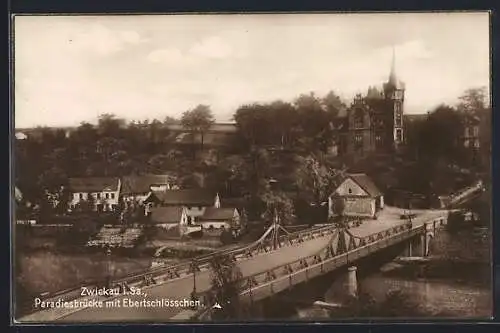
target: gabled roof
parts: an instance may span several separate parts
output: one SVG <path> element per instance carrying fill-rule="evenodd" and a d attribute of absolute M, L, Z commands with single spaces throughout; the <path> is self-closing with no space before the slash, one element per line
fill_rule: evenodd
<path fill-rule="evenodd" d="M 199 217 L 200 220 L 211 221 L 225 221 L 230 220 L 234 217 L 236 208 L 223 208 L 207 207 L 203 215 Z"/>
<path fill-rule="evenodd" d="M 357 173 L 353 174 L 348 174 L 347 177 L 351 179 L 361 187 L 364 191 L 368 193 L 369 196 L 374 197 L 380 196 L 382 193 L 369 177 L 366 174 L 362 173 Z"/>
<path fill-rule="evenodd" d="M 183 207 L 155 207 L 151 209 L 151 221 L 154 223 L 180 223 L 183 211 Z"/>
<path fill-rule="evenodd" d="M 20 202 L 21 200 L 22 202 L 23 197 L 22 193 L 16 185 L 15 190 L 15 197 L 16 201 Z"/>
<path fill-rule="evenodd" d="M 170 185 L 172 181 L 170 176 L 166 175 L 142 175 L 138 176 L 128 176 L 122 178 L 122 188 L 121 192 L 124 194 L 147 193 L 151 191 L 150 187 L 154 185 Z"/>
<path fill-rule="evenodd" d="M 208 191 L 201 189 L 183 189 L 179 190 L 169 190 L 165 192 L 152 192 L 157 197 L 159 201 L 166 205 L 191 206 L 213 206 L 215 203 L 215 199 L 216 195 Z"/>
<path fill-rule="evenodd" d="M 119 182 L 119 178 L 115 177 L 90 177 L 86 178 L 69 178 L 69 189 L 73 192 L 93 192 L 114 191 L 118 191 Z"/>

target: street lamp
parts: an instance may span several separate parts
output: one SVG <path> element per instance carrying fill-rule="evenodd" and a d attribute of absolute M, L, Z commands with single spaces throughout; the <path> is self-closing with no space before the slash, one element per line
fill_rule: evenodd
<path fill-rule="evenodd" d="M 105 253 L 106 253 L 107 272 L 106 281 L 106 286 L 107 288 L 111 288 L 112 277 L 111 258 L 111 249 L 109 245 L 108 245 Z"/>
<path fill-rule="evenodd" d="M 197 294 L 196 287 L 196 272 L 198 268 L 197 264 L 196 259 L 193 259 L 192 264 L 191 262 L 191 267 L 193 275 L 193 289 L 191 295 L 191 300 L 196 302 L 197 298 L 196 292 Z"/>

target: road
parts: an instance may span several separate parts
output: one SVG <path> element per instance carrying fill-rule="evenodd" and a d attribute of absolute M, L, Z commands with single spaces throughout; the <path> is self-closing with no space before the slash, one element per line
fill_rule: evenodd
<path fill-rule="evenodd" d="M 113 322 L 165 322 L 187 308 L 161 307 L 121 307 L 119 308 L 85 308 L 68 314 L 68 310 L 54 310 L 42 311 L 23 318 L 22 322 L 56 321 L 61 323 L 78 322 L 96 323 Z M 328 245 L 332 235 L 327 235 L 301 243 L 282 248 L 269 253 L 265 253 L 249 259 L 239 261 L 238 264 L 243 276 L 248 276 L 268 270 L 272 268 L 296 261 L 301 258 L 313 255 Z M 193 288 L 193 275 L 169 281 L 160 285 L 156 285 L 143 290 L 145 295 L 120 296 L 113 298 L 122 300 L 128 298 L 139 301 L 145 299 L 150 300 L 161 299 L 178 300 L 189 299 Z M 380 214 L 377 220 L 368 220 L 359 226 L 349 229 L 356 236 L 362 237 L 379 232 L 407 222 L 399 217 L 403 212 L 400 208 L 386 207 Z M 414 226 L 418 227 L 428 220 L 443 214 L 444 210 L 436 210 L 430 211 L 421 210 L 411 212 L 418 215 L 412 221 Z M 196 285 L 197 291 L 207 291 L 210 287 L 210 271 L 203 271 L 196 274 Z M 112 298 L 100 298 L 107 301 Z"/>

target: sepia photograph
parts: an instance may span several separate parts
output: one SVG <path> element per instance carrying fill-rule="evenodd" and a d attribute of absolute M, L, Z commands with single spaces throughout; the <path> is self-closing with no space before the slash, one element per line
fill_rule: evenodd
<path fill-rule="evenodd" d="M 12 323 L 17 324 L 284 322 L 385 320 L 486 319 L 492 318 L 492 289 L 490 12 L 373 12 L 369 13 L 321 13 L 113 15 L 16 15 L 11 18 L 12 102 L 12 170 L 11 187 Z"/>

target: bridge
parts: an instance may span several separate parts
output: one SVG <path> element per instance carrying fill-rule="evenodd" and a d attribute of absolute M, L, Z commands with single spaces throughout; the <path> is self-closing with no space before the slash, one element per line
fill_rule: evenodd
<path fill-rule="evenodd" d="M 377 220 L 367 220 L 362 223 L 356 221 L 347 229 L 339 229 L 332 225 L 325 226 L 293 233 L 278 234 L 280 226 L 275 223 L 259 240 L 245 247 L 220 252 L 219 254 L 231 256 L 241 271 L 243 288 L 240 296 L 242 302 L 255 302 L 269 297 L 307 281 L 346 266 L 350 266 L 358 260 L 397 244 L 406 244 L 408 258 L 415 252 L 423 258 L 429 254 L 429 243 L 446 223 L 450 209 L 430 210 L 412 210 L 414 216 L 408 220 L 400 218 L 406 211 L 395 207 L 386 206 Z M 173 266 L 155 268 L 145 273 L 134 275 L 115 281 L 115 286 L 122 291 L 128 290 L 132 287 L 140 287 L 144 294 L 139 295 L 93 296 L 81 296 L 81 288 L 53 295 L 46 301 L 67 301 L 76 299 L 82 302 L 93 300 L 105 302 L 112 300 L 152 301 L 161 299 L 176 300 L 190 299 L 193 295 L 200 300 L 200 307 L 195 311 L 177 307 L 98 307 L 54 308 L 41 310 L 18 319 L 20 323 L 49 322 L 84 322 L 91 323 L 122 322 L 167 322 L 182 319 L 186 320 L 193 319 L 205 320 L 210 318 L 212 305 L 216 302 L 211 291 L 210 260 L 213 255 L 207 255 L 192 261 Z M 477 192 L 466 189 L 468 197 Z"/>

